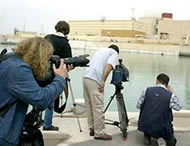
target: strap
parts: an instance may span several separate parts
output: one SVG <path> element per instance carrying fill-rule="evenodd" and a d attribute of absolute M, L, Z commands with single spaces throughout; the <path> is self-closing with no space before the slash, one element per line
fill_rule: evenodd
<path fill-rule="evenodd" d="M 66 97 L 65 102 L 60 108 L 59 106 L 60 100 L 64 97 L 61 95 L 57 98 L 56 99 L 54 103 L 54 111 L 58 113 L 61 113 L 65 110 L 68 98 L 68 84 L 66 81 L 66 85 L 64 89 L 65 99 Z"/>
<path fill-rule="evenodd" d="M 1 51 L 0 56 L 2 56 L 6 54 L 7 53 L 7 49 L 6 48 Z"/>
<path fill-rule="evenodd" d="M 9 58 L 13 58 L 14 57 L 19 58 L 16 54 L 12 53 L 8 54 L 1 55 L 0 53 L 0 63 L 5 60 Z"/>

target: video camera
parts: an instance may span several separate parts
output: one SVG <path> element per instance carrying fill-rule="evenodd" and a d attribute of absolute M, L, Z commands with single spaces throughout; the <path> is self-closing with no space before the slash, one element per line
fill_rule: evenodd
<path fill-rule="evenodd" d="M 71 65 L 72 63 L 73 67 L 79 67 L 77 66 L 82 67 L 88 66 L 86 65 L 89 63 L 89 59 L 86 58 L 90 55 L 86 54 L 84 55 L 80 55 L 76 57 L 66 58 L 64 58 L 64 63 L 67 65 Z M 60 64 L 60 59 L 61 59 L 60 57 L 56 55 L 52 55 L 52 57 L 50 59 L 50 64 L 55 64 L 56 68 L 58 68 Z"/>
<path fill-rule="evenodd" d="M 119 64 L 115 66 L 115 70 L 114 68 L 112 76 L 111 84 L 113 84 L 117 86 L 122 84 L 122 82 L 130 81 L 129 80 L 129 73 L 128 69 L 123 65 L 125 64 L 122 64 L 122 59 L 119 59 Z"/>

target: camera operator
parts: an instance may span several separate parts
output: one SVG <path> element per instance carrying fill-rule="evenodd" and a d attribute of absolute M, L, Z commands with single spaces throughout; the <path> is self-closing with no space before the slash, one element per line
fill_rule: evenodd
<path fill-rule="evenodd" d="M 49 106 L 51 106 L 57 96 L 63 92 L 65 85 L 65 79 L 67 76 L 67 70 L 65 67 L 63 59 L 58 69 L 53 64 L 53 71 L 55 75 L 53 81 L 43 88 L 39 86 L 36 80 L 45 77 L 48 72 L 49 65 L 48 61 L 51 56 L 53 52 L 53 47 L 48 41 L 43 38 L 35 37 L 23 41 L 18 44 L 17 48 L 13 49 L 13 54 L 17 57 L 10 57 L 0 62 L 0 124 L 0 146 L 16 146 L 19 142 L 19 138 L 21 134 L 25 118 L 28 108 L 29 104 L 41 109 L 45 109 Z"/>
<path fill-rule="evenodd" d="M 105 133 L 105 128 L 104 119 L 105 121 L 104 114 L 104 97 L 103 99 L 104 92 L 104 88 L 106 80 L 108 76 L 111 71 L 115 66 L 119 52 L 119 47 L 115 45 L 111 45 L 107 48 L 103 48 L 97 51 L 90 61 L 89 66 L 85 71 L 84 73 L 83 80 L 84 96 L 87 109 L 88 125 L 90 132 L 90 136 L 94 136 L 95 139 L 104 140 L 111 140 L 112 136 Z"/>
<path fill-rule="evenodd" d="M 64 21 L 59 21 L 55 26 L 56 34 L 50 34 L 44 37 L 50 41 L 54 48 L 53 55 L 57 55 L 61 58 L 65 58 L 72 57 L 71 47 L 70 46 L 68 38 L 67 40 L 67 35 L 68 35 L 70 31 L 70 27 L 68 23 Z M 51 108 L 47 108 L 45 112 L 45 114 L 43 130 L 52 130 L 56 131 L 60 128 L 52 125 L 53 113 L 53 107 Z M 71 70 L 73 69 L 72 66 L 69 66 L 69 70 Z M 58 98 L 57 100 L 59 100 Z"/>

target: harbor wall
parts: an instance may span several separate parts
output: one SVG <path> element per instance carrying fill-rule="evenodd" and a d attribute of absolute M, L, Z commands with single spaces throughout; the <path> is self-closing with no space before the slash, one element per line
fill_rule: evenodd
<path fill-rule="evenodd" d="M 105 47 L 107 47 L 112 44 L 118 45 L 121 51 L 135 53 L 140 53 L 153 54 L 168 55 L 172 55 L 177 56 L 184 55 L 190 56 L 190 46 L 173 45 L 159 44 L 139 44 L 135 43 L 119 42 L 114 42 L 106 41 L 108 42 L 96 41 L 92 41 L 74 40 L 70 40 L 71 47 L 75 49 L 99 49 Z"/>

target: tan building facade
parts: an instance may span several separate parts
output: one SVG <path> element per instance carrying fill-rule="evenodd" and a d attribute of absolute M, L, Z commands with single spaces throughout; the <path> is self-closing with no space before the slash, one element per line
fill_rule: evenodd
<path fill-rule="evenodd" d="M 166 20 L 162 19 L 164 20 L 159 20 L 158 27 L 157 25 L 158 29 L 158 34 L 160 37 L 160 39 L 177 39 L 182 40 L 187 38 L 190 34 L 190 20 Z"/>
<path fill-rule="evenodd" d="M 146 35 L 148 38 L 154 36 L 152 35 L 156 35 L 158 33 L 157 30 L 157 26 L 160 18 L 152 17 L 143 17 L 138 20 L 143 23 L 145 25 L 145 29 Z"/>
<path fill-rule="evenodd" d="M 161 18 L 152 17 L 144 17 L 139 19 L 139 21 L 145 24 L 145 27 L 146 37 L 149 38 L 159 39 L 166 40 L 181 41 L 189 39 L 190 33 L 190 20 L 173 20 L 173 14 L 171 13 L 162 13 Z"/>
<path fill-rule="evenodd" d="M 77 20 L 73 21 L 69 21 L 70 27 L 71 33 L 70 31 L 70 36 L 84 35 L 89 36 L 97 36 L 114 37 L 135 37 L 139 35 L 145 35 L 145 25 L 142 23 L 138 21 L 132 20 Z"/>
<path fill-rule="evenodd" d="M 69 21 L 71 31 L 69 35 L 72 38 L 87 39 L 85 38 L 97 39 L 97 37 L 109 37 L 114 38 L 112 37 L 125 38 L 133 38 L 142 37 L 151 40 L 155 41 L 158 40 L 170 41 L 170 42 L 175 44 L 176 43 L 180 44 L 181 43 L 189 44 L 190 42 L 190 20 L 173 20 L 173 14 L 171 13 L 163 13 L 160 18 L 156 17 L 145 17 L 141 18 L 137 21 L 138 20 L 103 20 L 105 19 L 99 20 L 77 20 Z"/>

